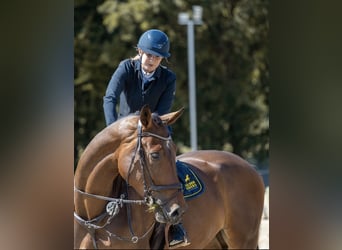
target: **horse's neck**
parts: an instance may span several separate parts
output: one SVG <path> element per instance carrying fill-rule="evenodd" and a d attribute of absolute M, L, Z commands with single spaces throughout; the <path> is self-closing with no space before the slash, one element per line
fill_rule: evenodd
<path fill-rule="evenodd" d="M 85 191 L 86 193 L 110 197 L 112 192 L 113 184 L 114 180 L 118 174 L 117 168 L 111 160 L 110 157 L 106 157 L 105 159 L 96 165 L 88 176 L 82 176 L 82 174 L 78 175 L 77 178 L 83 179 L 84 185 L 79 185 L 75 184 L 77 188 Z M 86 218 L 91 219 L 97 216 L 102 212 L 107 201 L 93 197 L 90 197 L 79 193 L 75 193 L 75 209 L 78 214 L 83 217 L 88 217 Z"/>
<path fill-rule="evenodd" d="M 117 130 L 112 130 L 109 128 L 104 130 L 100 133 L 90 142 L 80 159 L 75 174 L 75 186 L 79 189 L 88 193 L 105 196 L 110 196 L 112 191 L 113 181 L 118 176 L 118 171 L 117 162 L 115 158 L 115 152 L 119 146 L 121 138 L 118 134 Z M 75 211 L 81 216 L 90 219 L 95 217 L 101 213 L 105 205 L 106 201 L 86 196 L 75 192 Z"/>

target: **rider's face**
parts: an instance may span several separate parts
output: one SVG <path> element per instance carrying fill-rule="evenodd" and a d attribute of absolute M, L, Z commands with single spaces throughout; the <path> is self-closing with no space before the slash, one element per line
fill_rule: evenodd
<path fill-rule="evenodd" d="M 154 71 L 159 65 L 160 64 L 163 57 L 156 56 L 145 52 L 141 51 L 141 57 L 142 67 L 144 71 L 149 73 Z"/>

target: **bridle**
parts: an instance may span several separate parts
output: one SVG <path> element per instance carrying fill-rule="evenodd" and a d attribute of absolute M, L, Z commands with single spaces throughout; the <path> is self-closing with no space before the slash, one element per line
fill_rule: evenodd
<path fill-rule="evenodd" d="M 141 170 L 144 176 L 143 180 L 144 188 L 144 197 L 148 199 L 149 202 L 153 202 L 149 205 L 154 205 L 152 204 L 156 203 L 160 206 L 169 203 L 167 202 L 175 197 L 173 196 L 170 198 L 165 202 L 163 202 L 159 200 L 155 200 L 152 195 L 152 192 L 159 192 L 165 190 L 176 189 L 176 195 L 178 191 L 182 190 L 182 184 L 179 182 L 174 184 L 164 185 L 155 185 L 153 180 L 151 176 L 151 174 L 146 162 L 145 156 L 145 152 L 141 144 L 142 138 L 145 137 L 154 137 L 161 140 L 169 142 L 172 141 L 171 134 L 167 137 L 163 137 L 153 133 L 147 132 L 142 132 L 142 126 L 140 121 L 139 119 L 138 126 L 138 141 L 136 151 L 140 152 L 139 153 L 140 159 L 139 159 Z M 130 168 L 132 167 L 136 153 L 135 154 L 131 163 Z M 147 175 L 148 179 L 149 185 L 147 185 L 146 178 Z"/>
<path fill-rule="evenodd" d="M 129 241 L 133 243 L 137 243 L 140 240 L 146 237 L 153 228 L 155 224 L 155 220 L 152 224 L 142 236 L 138 236 L 134 234 L 131 221 L 130 210 L 130 204 L 142 205 L 144 204 L 150 207 L 160 207 L 166 219 L 170 216 L 164 208 L 165 205 L 177 195 L 177 193 L 182 191 L 182 184 L 179 182 L 174 184 L 164 185 L 155 185 L 146 161 L 144 148 L 142 146 L 142 137 L 153 137 L 168 142 L 172 141 L 171 135 L 165 137 L 149 132 L 143 132 L 141 122 L 139 119 L 138 126 L 138 138 L 136 148 L 129 167 L 128 175 L 126 185 L 127 194 L 121 194 L 119 198 L 108 197 L 100 195 L 88 193 L 79 189 L 74 184 L 74 191 L 84 195 L 103 200 L 109 201 L 106 206 L 106 212 L 90 220 L 85 220 L 79 216 L 75 211 L 74 216 L 77 221 L 87 229 L 92 237 L 94 248 L 97 249 L 95 234 L 96 229 L 103 229 L 107 232 L 110 237 L 114 237 L 120 240 Z M 139 160 L 141 171 L 143 174 L 144 199 L 140 200 L 134 200 L 128 199 L 129 175 L 134 164 L 137 153 L 139 153 Z M 126 204 L 129 229 L 131 234 L 131 238 L 123 237 L 117 235 L 103 228 L 111 223 L 112 219 L 119 213 L 120 208 L 122 208 L 124 204 Z M 162 201 L 153 197 L 152 193 L 172 189 L 176 189 L 175 194 L 165 201 Z M 104 219 L 108 214 L 109 216 L 103 225 L 98 225 L 99 222 Z M 146 178 L 148 178 L 148 182 L 147 184 Z M 123 199 L 126 197 L 127 195 L 127 199 Z"/>

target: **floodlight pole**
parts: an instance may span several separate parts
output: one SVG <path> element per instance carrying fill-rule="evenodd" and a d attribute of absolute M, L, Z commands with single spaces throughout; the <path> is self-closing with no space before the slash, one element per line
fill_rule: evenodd
<path fill-rule="evenodd" d="M 192 19 L 189 17 L 188 13 L 180 13 L 178 16 L 178 23 L 182 25 L 187 25 L 187 36 L 188 58 L 188 63 L 189 85 L 189 91 L 190 123 L 190 132 L 191 136 L 190 138 L 192 151 L 197 151 L 197 123 L 196 118 L 197 120 L 196 107 L 196 89 L 195 66 L 195 56 L 194 33 L 194 25 L 198 25 L 202 24 L 202 6 L 193 6 Z"/>

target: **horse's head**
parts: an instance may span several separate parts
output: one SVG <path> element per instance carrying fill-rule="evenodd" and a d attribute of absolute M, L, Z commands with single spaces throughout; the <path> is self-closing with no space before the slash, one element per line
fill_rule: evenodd
<path fill-rule="evenodd" d="M 121 151 L 121 155 L 118 160 L 119 171 L 121 175 L 135 190 L 140 196 L 144 197 L 150 210 L 155 212 L 157 222 L 174 224 L 179 222 L 183 213 L 185 212 L 186 208 L 181 186 L 177 174 L 175 161 L 176 155 L 176 147 L 172 140 L 169 131 L 168 126 L 174 123 L 183 113 L 183 109 L 160 117 L 156 114 L 151 112 L 148 106 L 144 106 L 141 110 L 139 118 L 136 126 L 137 133 L 133 133 L 137 138 L 131 142 L 131 153 Z"/>

